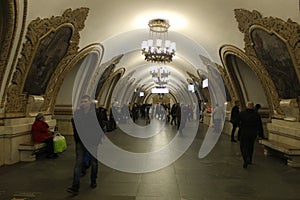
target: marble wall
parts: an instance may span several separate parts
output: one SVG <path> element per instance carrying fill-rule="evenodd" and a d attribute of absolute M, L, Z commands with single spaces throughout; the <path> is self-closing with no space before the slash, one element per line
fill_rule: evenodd
<path fill-rule="evenodd" d="M 20 161 L 19 150 L 19 144 L 26 143 L 31 141 L 31 127 L 33 123 L 35 118 L 33 117 L 26 117 L 24 118 L 19 118 L 5 119 L 4 122 L 4 126 L 1 127 L 0 134 L 0 165 L 8 165 L 16 163 Z M 44 116 L 46 117 L 46 121 L 53 130 L 56 124 L 56 120 L 51 118 L 53 117 L 49 115 L 50 116 Z"/>

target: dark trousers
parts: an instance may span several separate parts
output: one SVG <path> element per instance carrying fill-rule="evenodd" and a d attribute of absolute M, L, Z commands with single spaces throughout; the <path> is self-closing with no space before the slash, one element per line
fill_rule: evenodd
<path fill-rule="evenodd" d="M 90 154 L 87 150 L 82 143 L 78 142 L 77 144 L 76 142 L 76 159 L 74 169 L 73 180 L 72 187 L 75 189 L 79 189 L 80 184 L 80 180 L 82 169 L 84 164 L 85 158 L 86 153 L 89 153 L 90 159 L 91 169 L 91 177 L 90 175 L 91 182 L 95 182 L 97 178 L 98 170 L 98 161 L 94 156 Z"/>
<path fill-rule="evenodd" d="M 252 162 L 252 158 L 254 149 L 255 137 L 253 137 L 245 138 L 241 137 L 240 144 L 240 148 L 241 152 L 244 162 L 244 163 L 249 164 Z"/>
<path fill-rule="evenodd" d="M 233 128 L 232 126 L 231 136 L 231 140 L 232 140 L 236 139 L 234 138 L 236 130 L 236 129 L 238 126 L 238 124 L 236 123 L 232 123 Z"/>
<path fill-rule="evenodd" d="M 176 120 L 177 122 L 176 117 L 177 116 L 172 115 L 172 118 L 170 123 L 171 123 L 172 126 L 174 121 L 175 125 L 177 125 L 177 124 Z"/>
<path fill-rule="evenodd" d="M 53 155 L 54 153 L 54 149 L 53 138 L 50 138 L 45 140 L 42 142 L 47 144 L 46 149 L 46 155 L 49 156 Z"/>

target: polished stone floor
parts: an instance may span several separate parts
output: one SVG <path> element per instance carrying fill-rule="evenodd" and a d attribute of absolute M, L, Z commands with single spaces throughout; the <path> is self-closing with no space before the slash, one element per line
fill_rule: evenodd
<path fill-rule="evenodd" d="M 23 163 L 0 167 L 0 200 L 20 199 L 49 200 L 74 199 L 87 200 L 94 200 L 98 199 L 105 200 L 162 200 L 166 199 L 173 200 L 221 200 L 225 199 L 232 200 L 293 200 L 300 199 L 300 169 L 288 167 L 282 159 L 275 157 L 267 157 L 263 155 L 263 147 L 257 142 L 255 148 L 255 152 L 253 160 L 254 164 L 245 169 L 242 168 L 242 160 L 239 151 L 239 143 L 231 143 L 228 135 L 222 134 L 216 145 L 207 157 L 199 160 L 198 152 L 208 127 L 200 123 L 196 138 L 186 152 L 172 164 L 155 172 L 143 173 L 128 173 L 117 171 L 100 163 L 99 168 L 98 187 L 94 189 L 89 188 L 89 173 L 81 179 L 81 186 L 79 195 L 73 196 L 67 193 L 65 189 L 71 185 L 75 153 L 73 138 L 67 136 L 68 148 L 58 159 L 48 160 L 41 154 L 35 162 Z M 109 139 L 129 150 L 144 151 L 150 150 L 147 146 L 138 144 L 135 139 L 127 136 L 117 128 L 115 131 L 107 133 Z M 176 132 L 176 128 L 168 124 L 163 131 L 163 135 L 170 140 Z M 155 140 L 159 147 L 159 140 Z"/>

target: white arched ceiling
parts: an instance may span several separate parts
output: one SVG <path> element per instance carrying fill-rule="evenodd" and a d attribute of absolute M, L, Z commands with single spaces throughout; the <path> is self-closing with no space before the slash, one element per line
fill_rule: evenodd
<path fill-rule="evenodd" d="M 197 56 L 194 55 L 200 53 L 194 50 L 194 46 L 202 45 L 207 50 L 209 57 L 214 62 L 221 64 L 220 58 L 218 54 L 220 47 L 225 44 L 229 44 L 234 45 L 241 49 L 244 49 L 244 35 L 239 31 L 237 22 L 234 16 L 234 9 L 243 8 L 251 11 L 258 10 L 263 16 L 267 17 L 271 16 L 280 18 L 285 21 L 289 18 L 296 22 L 300 22 L 299 7 L 299 0 L 263 0 L 242 0 L 244 1 L 234 0 L 223 1 L 217 0 L 188 0 L 184 1 L 160 0 L 143 1 L 139 0 L 122 1 L 118 0 L 112 0 L 108 1 L 102 0 L 87 1 L 77 0 L 39 0 L 28 3 L 28 12 L 26 18 L 26 25 L 38 17 L 42 19 L 61 15 L 65 10 L 70 8 L 74 10 L 81 7 L 85 7 L 89 8 L 88 18 L 85 21 L 85 27 L 80 33 L 80 41 L 79 46 L 81 49 L 93 43 L 100 43 L 105 45 L 103 62 L 110 60 L 113 56 L 116 49 L 126 54 L 139 48 L 141 41 L 147 39 L 148 35 L 148 20 L 155 18 L 164 18 L 170 21 L 169 37 L 177 43 L 178 50 L 177 55 L 182 58 L 188 60 L 192 66 L 203 67 Z"/>
<path fill-rule="evenodd" d="M 104 49 L 104 53 L 102 63 L 104 63 L 111 59 L 111 58 L 121 54 L 128 54 L 134 51 L 140 51 L 141 47 L 141 41 L 148 39 L 149 35 L 148 29 L 137 29 L 139 30 L 134 30 L 127 32 L 122 33 L 109 38 L 102 42 Z M 177 55 L 174 59 L 182 58 L 187 61 L 193 66 L 196 66 L 202 70 L 207 71 L 206 67 L 202 63 L 198 55 L 202 55 L 206 57 L 211 58 L 211 57 L 203 47 L 195 41 L 189 38 L 182 34 L 176 32 L 172 32 L 168 32 L 168 38 L 172 41 L 176 42 L 176 55 Z M 143 56 L 140 55 L 128 58 L 126 63 L 135 62 L 140 62 L 144 61 L 145 63 Z"/>
<path fill-rule="evenodd" d="M 203 65 L 198 56 L 203 49 L 209 53 L 203 55 L 209 58 L 214 62 L 221 64 L 218 52 L 221 45 L 228 44 L 234 45 L 241 49 L 244 49 L 244 35 L 239 31 L 237 22 L 234 16 L 234 9 L 243 8 L 251 11 L 256 9 L 265 17 L 271 16 L 280 18 L 284 20 L 290 18 L 296 22 L 300 22 L 299 9 L 299 0 L 263 0 L 246 0 L 242 1 L 234 0 L 223 1 L 217 0 L 196 0 L 176 1 L 166 0 L 162 1 L 158 0 L 147 1 L 135 0 L 126 1 L 114 0 L 106 1 L 102 0 L 94 1 L 70 0 L 53 0 L 51 1 L 43 0 L 28 4 L 28 12 L 26 20 L 27 24 L 38 17 L 43 18 L 47 18 L 60 15 L 67 9 L 76 9 L 81 7 L 85 7 L 89 8 L 89 13 L 85 23 L 85 27 L 80 33 L 80 40 L 79 47 L 83 48 L 93 43 L 100 43 L 104 45 L 104 56 L 102 62 L 103 63 L 109 60 L 114 56 L 122 53 L 126 54 L 140 48 L 140 42 L 148 38 L 148 20 L 155 18 L 164 18 L 170 21 L 169 38 L 177 43 L 177 54 L 174 63 L 178 57 L 189 61 L 193 67 L 198 67 L 205 71 Z M 140 65 L 135 65 L 125 64 L 126 67 L 130 66 L 134 67 Z M 180 69 L 180 65 L 173 67 Z M 283 4 L 286 9 L 281 9 Z M 135 59 L 142 58 L 141 55 Z M 128 58 L 129 62 L 133 58 Z"/>
<path fill-rule="evenodd" d="M 135 87 L 132 88 L 132 91 L 127 92 L 132 92 L 136 89 L 148 90 L 149 93 L 151 88 L 155 87 L 152 77 L 150 74 L 150 68 L 155 66 L 159 67 L 160 66 L 164 66 L 172 72 L 169 76 L 169 81 L 167 87 L 172 93 L 176 95 L 177 91 L 180 89 L 187 89 L 188 82 L 186 81 L 188 77 L 187 71 L 191 71 L 192 69 L 194 73 L 198 72 L 188 63 L 179 62 L 174 60 L 174 62 L 165 65 L 161 64 L 150 63 L 143 60 L 137 63 L 129 62 L 126 61 L 127 59 L 125 54 L 124 58 L 126 63 L 132 64 L 124 66 L 123 63 L 120 63 L 120 66 L 125 67 L 126 71 L 122 79 L 128 80 L 128 74 L 135 79 Z M 141 53 L 140 51 L 131 53 L 130 57 L 139 57 Z M 116 90 L 119 90 L 118 86 L 119 87 L 123 88 L 123 84 L 126 84 L 126 82 L 120 82 L 120 85 L 116 85 Z"/>
<path fill-rule="evenodd" d="M 104 47 L 103 63 L 108 61 L 115 56 L 123 54 L 124 55 L 120 61 L 116 66 L 116 70 L 119 68 L 125 68 L 126 70 L 123 78 L 127 80 L 127 74 L 135 78 L 135 81 L 130 88 L 130 91 L 126 91 L 129 93 L 133 93 L 135 89 L 142 87 L 150 89 L 155 86 L 153 84 L 152 78 L 149 72 L 151 67 L 161 66 L 165 66 L 170 69 L 171 72 L 170 79 L 167 86 L 174 95 L 180 94 L 179 90 L 187 90 L 188 83 L 186 79 L 190 78 L 187 73 L 188 72 L 198 77 L 197 70 L 207 72 L 206 66 L 204 66 L 199 56 L 200 55 L 210 58 L 210 57 L 204 48 L 193 40 L 179 33 L 173 32 L 168 32 L 168 39 L 175 41 L 177 46 L 176 55 L 171 63 L 163 64 L 152 63 L 145 61 L 140 48 L 142 40 L 148 39 L 148 30 L 144 29 L 139 29 L 120 34 L 109 38 L 102 43 Z M 120 90 L 117 84 L 116 91 Z"/>
<path fill-rule="evenodd" d="M 224 1 L 216 0 L 187 0 L 183 1 L 165 0 L 154 0 L 148 1 L 144 0 L 91 0 L 87 1 L 81 0 L 38 0 L 28 2 L 28 13 L 25 20 L 27 24 L 38 17 L 43 18 L 48 18 L 52 16 L 60 16 L 67 8 L 76 9 L 82 7 L 89 7 L 89 13 L 85 23 L 85 27 L 80 33 L 80 48 L 83 48 L 93 43 L 101 43 L 113 35 L 118 35 L 124 32 L 139 29 L 147 29 L 148 20 L 155 18 L 164 18 L 170 21 L 170 31 L 174 31 L 188 36 L 204 47 L 212 57 L 212 61 L 221 64 L 218 52 L 221 45 L 228 44 L 234 45 L 243 50 L 244 46 L 243 34 L 238 29 L 238 25 L 234 16 L 234 9 L 243 8 L 251 11 L 256 9 L 265 17 L 271 16 L 280 18 L 286 21 L 289 18 L 296 22 L 300 22 L 299 7 L 299 0 L 242 0 L 228 0 Z M 142 37 L 136 39 L 146 39 Z"/>

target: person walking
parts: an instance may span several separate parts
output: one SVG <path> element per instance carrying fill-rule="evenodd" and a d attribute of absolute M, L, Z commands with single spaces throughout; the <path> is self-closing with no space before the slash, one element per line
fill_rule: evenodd
<path fill-rule="evenodd" d="M 238 101 L 235 101 L 235 106 L 232 108 L 231 113 L 230 121 L 232 124 L 231 138 L 231 142 L 238 142 L 235 139 L 235 135 L 236 129 L 239 125 L 239 114 L 240 110 L 239 112 L 240 101 L 236 100 Z M 239 135 L 238 138 L 239 140 Z"/>
<path fill-rule="evenodd" d="M 178 120 L 179 118 L 178 125 L 179 135 L 182 136 L 183 134 L 183 129 L 185 128 L 188 118 L 189 111 L 188 110 L 188 105 L 185 105 L 183 104 L 177 108 L 181 109 L 179 110 L 181 111 L 177 111 L 178 115 Z M 182 112 L 181 110 L 182 108 Z"/>
<path fill-rule="evenodd" d="M 264 131 L 259 131 L 258 133 L 259 139 L 267 139 L 264 135 Z M 260 116 L 259 112 L 259 108 L 260 110 L 261 106 L 260 104 L 255 104 L 254 109 Z"/>
<path fill-rule="evenodd" d="M 171 114 L 172 118 L 170 123 L 172 124 L 170 125 L 173 125 L 173 121 L 176 126 L 177 124 L 176 113 L 177 107 L 177 103 L 174 103 L 171 108 Z"/>
<path fill-rule="evenodd" d="M 247 102 L 246 106 L 246 110 L 241 112 L 239 115 L 239 119 L 240 139 L 240 148 L 244 163 L 242 168 L 247 168 L 248 164 L 252 164 L 252 158 L 254 149 L 254 145 L 257 134 L 261 134 L 263 131 L 262 122 L 259 114 L 254 110 L 254 106 L 253 102 Z"/>
<path fill-rule="evenodd" d="M 75 144 L 76 154 L 75 166 L 74 166 L 72 186 L 66 190 L 68 192 L 77 195 L 79 191 L 80 185 L 80 178 L 85 159 L 86 152 L 88 153 L 90 158 L 91 171 L 91 175 L 90 177 L 91 181 L 90 186 L 92 188 L 96 188 L 97 186 L 98 163 L 97 156 L 97 152 L 98 146 L 101 142 L 101 132 L 99 132 L 100 124 L 98 127 L 97 124 L 99 124 L 97 117 L 95 117 L 95 111 L 96 109 L 94 105 L 92 104 L 90 96 L 84 95 L 81 99 L 81 104 L 79 109 L 74 112 L 74 116 L 71 120 L 73 128 Z"/>

